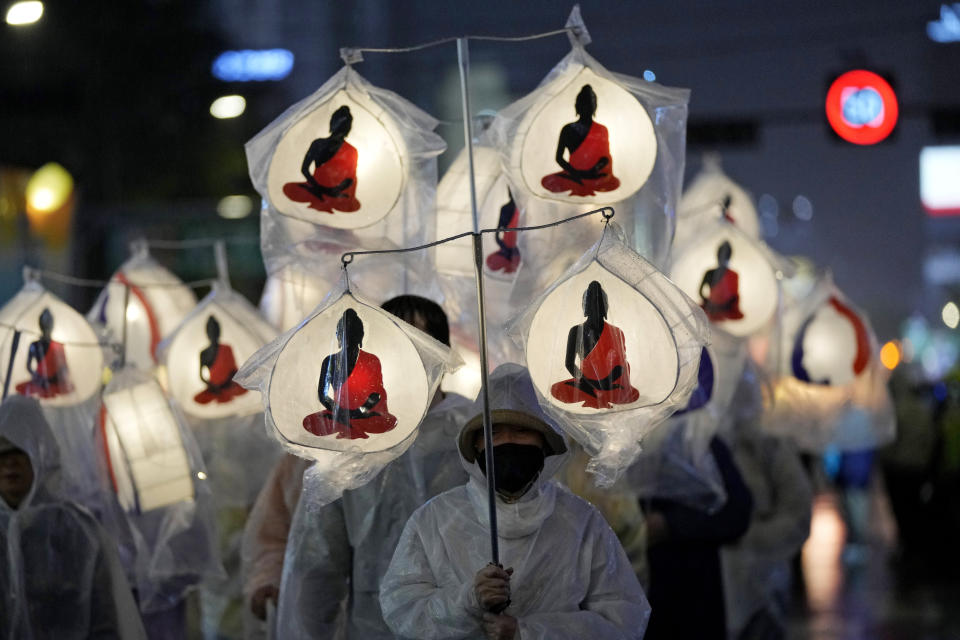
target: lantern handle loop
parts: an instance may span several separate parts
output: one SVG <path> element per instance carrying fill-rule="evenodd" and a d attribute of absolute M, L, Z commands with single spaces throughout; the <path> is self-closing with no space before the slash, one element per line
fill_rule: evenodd
<path fill-rule="evenodd" d="M 592 39 L 582 17 L 579 4 L 575 4 L 572 9 L 565 26 L 568 32 L 568 37 L 573 47 L 585 47 L 591 43 Z"/>
<path fill-rule="evenodd" d="M 363 62 L 363 49 L 351 47 L 342 47 L 340 50 L 340 57 L 346 65 L 352 65 L 358 63 Z"/>
<path fill-rule="evenodd" d="M 38 283 L 41 281 L 42 273 L 39 269 L 26 265 L 22 268 L 22 276 L 25 284 L 32 283 Z"/>
<path fill-rule="evenodd" d="M 14 363 L 20 341 L 21 333 L 19 329 L 14 329 L 13 338 L 12 336 L 10 357 L 7 366 L 3 386 L 2 397 L 3 401 L 7 398 L 9 391 Z"/>
<path fill-rule="evenodd" d="M 215 283 L 220 285 L 225 289 L 229 289 L 230 284 L 227 249 L 225 240 L 217 240 L 214 244 L 214 253 L 217 276 Z"/>

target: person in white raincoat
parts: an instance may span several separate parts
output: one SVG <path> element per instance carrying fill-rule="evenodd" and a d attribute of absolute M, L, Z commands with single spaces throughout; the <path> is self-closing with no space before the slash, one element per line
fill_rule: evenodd
<path fill-rule="evenodd" d="M 341 499 L 317 509 L 310 504 L 310 495 L 305 491 L 294 514 L 286 547 L 277 611 L 277 637 L 286 640 L 348 638 L 352 640 L 386 640 L 394 637 L 383 621 L 378 597 L 380 581 L 386 570 L 403 527 L 411 513 L 430 498 L 465 481 L 466 475 L 458 461 L 455 439 L 458 428 L 470 415 L 472 403 L 462 396 L 438 391 L 414 442 L 406 452 L 386 466 L 371 482 L 357 489 L 346 491 Z M 445 313 L 439 305 L 420 296 L 403 295 L 383 303 L 383 308 L 426 332 L 442 343 L 449 344 L 449 330 Z"/>
<path fill-rule="evenodd" d="M 457 638 L 580 640 L 642 639 L 651 610 L 646 597 L 615 534 L 595 508 L 551 479 L 566 458 L 566 443 L 539 406 L 528 372 L 518 364 L 505 364 L 491 374 L 488 390 L 492 415 L 500 557 L 505 569 L 491 565 L 486 481 L 483 470 L 482 404 L 474 404 L 474 416 L 461 430 L 458 441 L 462 461 L 471 479 L 464 485 L 441 494 L 416 511 L 406 525 L 381 586 L 380 599 L 385 622 L 399 637 L 422 640 Z"/>
<path fill-rule="evenodd" d="M 754 508 L 750 524 L 744 536 L 734 544 L 722 548 L 721 554 L 728 637 L 734 640 L 772 640 L 786 637 L 786 616 L 791 584 L 791 562 L 809 535 L 813 495 L 809 480 L 796 451 L 788 440 L 763 433 L 758 422 L 763 407 L 760 389 L 755 370 L 749 365 L 742 374 L 728 416 L 727 439 L 737 465 L 753 497 Z"/>
<path fill-rule="evenodd" d="M 146 638 L 137 607 L 117 556 L 116 545 L 89 512 L 78 505 L 58 497 L 60 462 L 58 447 L 37 401 L 23 396 L 9 396 L 0 406 L 0 540 L 4 561 L 0 565 L 0 638 L 21 640 L 120 639 L 125 640 Z"/>

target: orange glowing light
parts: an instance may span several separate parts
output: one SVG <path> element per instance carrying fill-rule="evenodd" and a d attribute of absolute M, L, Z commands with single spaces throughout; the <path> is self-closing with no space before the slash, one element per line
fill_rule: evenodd
<path fill-rule="evenodd" d="M 880 353 L 880 358 L 882 363 L 888 370 L 892 370 L 897 367 L 901 360 L 901 354 L 899 346 L 895 341 L 889 341 L 882 346 Z"/>

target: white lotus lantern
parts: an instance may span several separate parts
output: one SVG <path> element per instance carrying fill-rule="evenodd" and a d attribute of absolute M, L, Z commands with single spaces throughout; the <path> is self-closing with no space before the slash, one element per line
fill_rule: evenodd
<path fill-rule="evenodd" d="M 501 141 L 509 145 L 505 157 L 508 172 L 528 191 L 538 197 L 570 203 L 610 204 L 626 200 L 643 187 L 651 173 L 657 158 L 658 139 L 650 115 L 635 93 L 615 76 L 605 69 L 578 45 L 551 73 L 536 91 L 500 112 L 494 126 L 501 129 Z"/>
<path fill-rule="evenodd" d="M 728 177 L 721 169 L 718 160 L 705 160 L 703 170 L 696 176 L 685 190 L 679 202 L 677 213 L 677 244 L 683 244 L 683 238 L 694 232 L 704 220 L 715 216 L 719 212 L 748 236 L 755 239 L 760 239 L 760 225 L 756 209 L 749 194 L 738 184 Z"/>
<path fill-rule="evenodd" d="M 384 451 L 401 445 L 413 434 L 424 416 L 439 383 L 448 349 L 421 333 L 417 345 L 411 337 L 416 330 L 409 327 L 401 329 L 397 318 L 347 292 L 309 318 L 287 336 L 279 348 L 275 363 L 266 383 L 267 411 L 278 432 L 287 443 L 305 448 L 366 453 Z M 435 353 L 425 361 L 424 344 Z"/>
<path fill-rule="evenodd" d="M 779 290 L 773 256 L 762 244 L 750 238 L 726 220 L 718 218 L 701 226 L 698 232 L 674 249 L 670 271 L 671 278 L 686 293 L 700 305 L 713 325 L 734 336 L 745 337 L 758 331 L 769 322 L 776 310 Z"/>
<path fill-rule="evenodd" d="M 170 395 L 188 415 L 203 419 L 212 419 L 253 414 L 263 410 L 259 395 L 240 386 L 233 379 L 240 365 L 274 337 L 276 332 L 266 323 L 254 307 L 241 296 L 217 281 L 211 292 L 164 342 L 160 347 L 161 359 L 165 366 Z"/>
<path fill-rule="evenodd" d="M 183 439 L 182 427 L 163 390 L 155 379 L 133 369 L 123 368 L 115 374 L 104 392 L 100 424 L 107 447 L 107 463 L 110 479 L 124 510 L 140 513 L 192 499 L 194 495 L 193 474 Z"/>
<path fill-rule="evenodd" d="M 89 399 L 99 391 L 103 368 L 103 351 L 94 330 L 86 320 L 69 306 L 28 277 L 26 284 L 0 311 L 0 381 L 9 385 L 9 392 L 35 397 L 46 407 L 65 407 L 79 404 Z M 10 371 L 11 380 L 6 380 L 15 329 L 21 332 L 19 344 Z"/>
<path fill-rule="evenodd" d="M 521 226 L 521 211 L 500 168 L 499 154 L 489 146 L 476 145 L 474 149 L 474 169 L 480 229 L 503 229 L 494 235 L 485 234 L 483 238 L 484 271 L 486 275 L 501 279 L 512 279 L 521 265 L 522 255 L 519 246 L 519 233 L 509 229 Z M 462 151 L 447 170 L 437 187 L 437 237 L 442 238 L 473 230 L 473 220 L 469 181 L 469 165 L 466 152 Z M 474 273 L 473 253 L 470 238 L 438 245 L 436 251 L 437 270 L 444 275 L 472 277 Z"/>
<path fill-rule="evenodd" d="M 134 246 L 132 257 L 120 266 L 87 315 L 89 321 L 105 328 L 110 339 L 118 343 L 125 337 L 126 347 L 126 363 L 145 370 L 152 369 L 156 363 L 156 350 L 162 339 L 172 332 L 196 305 L 198 301 L 192 290 L 171 272 L 157 262 L 149 255 L 146 245 Z"/>
<path fill-rule="evenodd" d="M 639 438 L 686 403 L 698 383 L 699 360 L 708 332 L 703 315 L 675 285 L 626 245 L 621 231 L 611 224 L 598 246 L 592 249 L 519 317 L 510 330 L 522 341 L 530 374 L 545 410 L 595 454 L 594 464 L 607 469 L 614 477 L 639 453 Z"/>

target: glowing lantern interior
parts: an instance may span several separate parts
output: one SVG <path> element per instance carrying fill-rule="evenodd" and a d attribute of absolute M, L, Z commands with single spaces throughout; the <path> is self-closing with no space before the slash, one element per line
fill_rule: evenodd
<path fill-rule="evenodd" d="M 35 283 L 29 283 L 0 310 L 0 359 L 0 382 L 5 378 L 10 357 L 14 330 L 7 327 L 15 327 L 22 332 L 11 372 L 10 392 L 35 397 L 46 406 L 69 406 L 83 402 L 99 391 L 103 364 L 103 351 L 91 326 L 80 314 Z M 49 329 L 49 343 L 44 339 L 41 323 Z"/>
<path fill-rule="evenodd" d="M 432 392 L 420 354 L 391 316 L 346 294 L 302 325 L 282 348 L 271 376 L 268 389 L 269 410 L 278 431 L 289 442 L 308 447 L 333 450 L 382 451 L 398 445 L 413 433 L 425 414 Z M 321 402 L 321 392 L 345 412 L 340 417 Z M 350 344 L 359 343 L 360 349 L 355 361 L 350 358 Z"/>
<path fill-rule="evenodd" d="M 104 411 L 101 416 L 101 423 L 108 449 L 109 472 L 121 505 L 128 511 L 145 512 L 192 498 L 194 494 L 191 470 L 176 419 L 159 384 L 153 380 L 146 380 L 103 394 Z"/>
<path fill-rule="evenodd" d="M 531 105 L 519 127 L 512 151 L 511 164 L 519 166 L 524 186 L 537 197 L 573 203 L 611 204 L 629 198 L 644 185 L 653 169 L 657 152 L 657 140 L 652 122 L 644 107 L 636 97 L 612 80 L 579 63 L 570 63 L 556 78 L 537 90 L 535 103 Z M 573 174 L 557 162 L 558 147 L 567 162 L 576 170 L 598 169 L 594 174 Z M 591 111 L 590 102 L 595 103 L 595 113 L 587 119 L 582 115 Z M 598 167 L 599 158 L 606 158 L 606 164 Z"/>
<path fill-rule="evenodd" d="M 593 264 L 559 285 L 543 302 L 534 315 L 526 348 L 528 366 L 535 386 L 545 399 L 564 411 L 589 414 L 607 410 L 617 411 L 658 404 L 670 396 L 677 384 L 679 365 L 675 339 L 661 313 L 648 299 L 597 263 Z M 616 388 L 601 390 L 593 394 L 571 382 L 572 374 L 565 366 L 572 330 L 585 323 L 584 296 L 593 281 L 599 283 L 608 301 L 604 332 L 589 354 L 576 349 L 575 362 L 586 378 L 596 379 L 620 367 L 620 376 L 614 376 Z"/>
<path fill-rule="evenodd" d="M 402 139 L 390 114 L 361 90 L 348 86 L 338 91 L 295 122 L 284 132 L 270 162 L 267 184 L 270 202 L 280 213 L 313 223 L 337 228 L 354 229 L 368 226 L 382 219 L 399 204 L 405 177 Z M 302 171 L 305 166 L 316 184 L 307 180 Z"/>
<path fill-rule="evenodd" d="M 756 243 L 724 221 L 718 221 L 676 249 L 670 272 L 671 279 L 691 298 L 702 307 L 713 325 L 735 336 L 747 336 L 761 329 L 771 318 L 776 310 L 778 289 L 774 269 L 769 259 Z"/>

